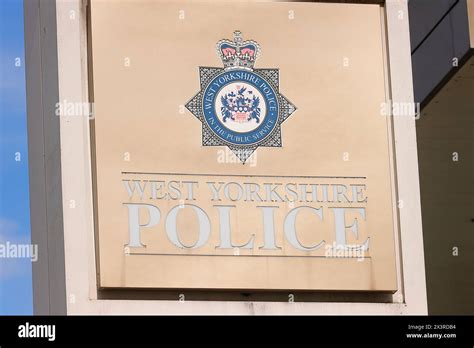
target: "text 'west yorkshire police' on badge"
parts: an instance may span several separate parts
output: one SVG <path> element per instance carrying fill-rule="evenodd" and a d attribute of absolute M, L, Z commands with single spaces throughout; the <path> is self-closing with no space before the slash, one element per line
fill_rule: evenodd
<path fill-rule="evenodd" d="M 251 40 L 243 41 L 241 31 L 235 31 L 233 41 L 227 40 L 220 40 L 217 44 L 217 50 L 225 68 L 207 67 L 199 67 L 201 90 L 186 104 L 186 108 L 196 116 L 202 123 L 202 146 L 228 146 L 243 164 L 258 147 L 282 147 L 281 130 L 281 124 L 296 110 L 295 106 L 279 93 L 279 69 L 254 69 L 254 64 L 260 53 L 260 47 L 257 42 Z"/>

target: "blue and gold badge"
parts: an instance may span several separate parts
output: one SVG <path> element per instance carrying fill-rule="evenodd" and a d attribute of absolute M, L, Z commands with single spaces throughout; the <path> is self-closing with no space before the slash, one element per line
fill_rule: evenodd
<path fill-rule="evenodd" d="M 258 147 L 282 147 L 281 125 L 297 108 L 279 93 L 279 69 L 254 69 L 254 64 L 260 53 L 260 46 L 253 40 L 243 41 L 241 33 L 237 30 L 234 34 L 234 41 L 222 40 L 217 43 L 217 50 L 225 68 L 199 67 L 201 91 L 186 104 L 186 108 L 196 116 L 202 123 L 202 146 L 228 146 L 243 163 L 247 160 Z"/>

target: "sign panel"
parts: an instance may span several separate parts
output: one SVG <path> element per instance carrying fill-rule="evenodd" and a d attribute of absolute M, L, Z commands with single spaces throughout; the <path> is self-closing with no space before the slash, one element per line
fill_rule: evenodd
<path fill-rule="evenodd" d="M 209 1 L 93 1 L 91 5 L 91 26 L 94 108 L 94 134 L 96 238 L 100 286 L 104 288 L 180 288 L 210 289 L 392 291 L 397 289 L 396 276 L 389 120 L 380 113 L 386 94 L 381 10 L 378 5 Z"/>

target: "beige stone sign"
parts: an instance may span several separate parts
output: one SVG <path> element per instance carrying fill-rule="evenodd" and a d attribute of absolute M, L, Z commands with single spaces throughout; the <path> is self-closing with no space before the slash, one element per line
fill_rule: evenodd
<path fill-rule="evenodd" d="M 92 79 L 95 118 L 93 122 L 96 237 L 100 286 L 104 288 L 184 288 L 211 289 L 397 291 L 395 252 L 394 204 L 390 145 L 390 119 L 382 115 L 381 108 L 386 99 L 383 19 L 378 5 L 308 3 L 205 1 L 93 1 L 91 5 Z"/>

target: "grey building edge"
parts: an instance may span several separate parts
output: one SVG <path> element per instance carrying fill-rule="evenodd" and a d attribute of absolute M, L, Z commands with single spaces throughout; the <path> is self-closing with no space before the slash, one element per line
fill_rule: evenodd
<path fill-rule="evenodd" d="M 59 99 L 56 17 L 56 0 L 28 0 L 24 2 L 25 18 L 25 46 L 26 68 L 27 104 L 31 225 L 32 243 L 38 245 L 39 259 L 33 266 L 33 297 L 35 314 L 67 314 L 64 246 L 63 213 L 61 170 L 60 125 L 59 118 L 55 113 L 55 106 Z M 354 301 L 363 302 L 368 301 L 365 294 L 325 294 L 321 293 L 307 299 L 315 301 Z M 153 299 L 165 299 L 175 295 L 173 291 L 159 293 L 135 291 L 129 293 L 130 298 Z M 248 300 L 252 294 L 244 293 L 233 294 L 228 293 L 216 293 L 216 299 L 237 300 Z M 383 4 L 385 1 L 356 0 L 350 1 L 317 1 L 315 2 Z M 123 299 L 123 295 L 112 290 L 99 292 L 99 298 L 118 298 Z M 432 93 L 440 89 L 457 69 L 453 68 L 438 84 Z M 375 294 L 369 301 L 376 302 L 386 302 L 388 298 L 381 294 Z M 209 293 L 196 291 L 196 299 L 209 299 Z M 265 296 L 252 296 L 252 300 L 265 300 Z M 473 54 L 471 49 L 466 55 Z M 276 300 L 273 296 L 269 300 Z M 468 59 L 464 58 L 460 63 Z"/>
<path fill-rule="evenodd" d="M 61 171 L 60 126 L 59 117 L 55 115 L 55 106 L 59 99 L 56 23 L 56 0 L 25 0 L 24 5 L 26 80 L 29 173 L 30 200 L 31 242 L 38 245 L 38 260 L 32 263 L 33 279 L 33 300 L 34 314 L 66 314 L 66 293 L 62 190 Z"/>

